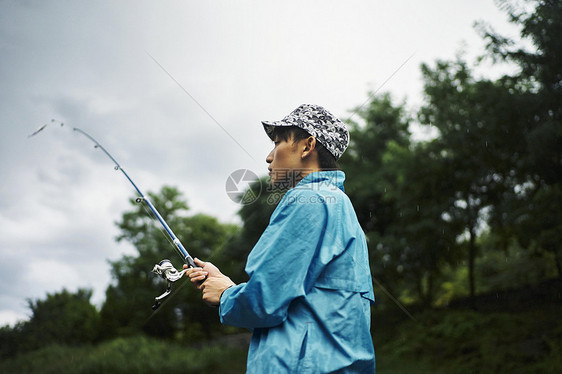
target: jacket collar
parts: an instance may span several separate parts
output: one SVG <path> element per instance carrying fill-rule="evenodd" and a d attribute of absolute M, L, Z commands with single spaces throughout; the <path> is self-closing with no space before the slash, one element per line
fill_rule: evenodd
<path fill-rule="evenodd" d="M 343 191 L 344 189 L 345 173 L 339 169 L 334 171 L 320 171 L 311 173 L 304 177 L 294 188 L 309 188 L 307 185 L 312 183 L 323 184 L 334 186 Z"/>

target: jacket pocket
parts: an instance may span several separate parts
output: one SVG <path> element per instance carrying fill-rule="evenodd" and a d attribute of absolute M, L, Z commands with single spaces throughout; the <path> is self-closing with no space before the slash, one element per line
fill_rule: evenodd
<path fill-rule="evenodd" d="M 313 373 L 313 366 L 311 361 L 309 345 L 311 329 L 312 324 L 306 322 L 304 331 L 301 340 L 301 342 L 296 369 L 294 372 L 299 374 L 304 373 Z"/>

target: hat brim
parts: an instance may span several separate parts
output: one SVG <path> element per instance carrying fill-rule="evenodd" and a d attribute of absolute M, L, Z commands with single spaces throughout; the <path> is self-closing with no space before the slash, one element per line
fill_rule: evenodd
<path fill-rule="evenodd" d="M 273 132 L 275 127 L 281 127 L 292 126 L 292 124 L 286 123 L 282 121 L 261 121 L 262 124 L 266 133 L 271 140 L 275 140 L 273 138 Z"/>

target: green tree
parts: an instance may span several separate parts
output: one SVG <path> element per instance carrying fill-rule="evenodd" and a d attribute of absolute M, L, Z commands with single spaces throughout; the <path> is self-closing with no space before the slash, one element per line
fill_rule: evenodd
<path fill-rule="evenodd" d="M 28 304 L 32 314 L 30 320 L 23 325 L 22 330 L 26 344 L 26 348 L 37 348 L 54 343 L 70 345 L 86 344 L 94 342 L 98 338 L 100 317 L 97 308 L 90 303 L 92 290 L 80 289 L 75 293 L 71 293 L 65 289 L 59 293 L 48 294 L 45 300 L 28 300 Z"/>
<path fill-rule="evenodd" d="M 462 230 L 462 226 L 447 217 L 446 212 L 450 199 L 452 186 L 448 177 L 450 165 L 441 158 L 440 154 L 435 152 L 432 143 L 421 142 L 406 148 L 390 147 L 384 158 L 383 168 L 389 171 L 388 179 L 394 178 L 389 196 L 395 201 L 398 215 L 389 228 L 387 235 L 399 239 L 391 255 L 399 260 L 398 267 L 405 281 L 402 292 L 416 294 L 419 301 L 425 306 L 431 306 L 435 300 L 439 279 L 446 264 L 456 268 L 458 262 L 459 246 L 455 240 Z"/>
<path fill-rule="evenodd" d="M 475 261 L 478 252 L 477 239 L 481 232 L 486 229 L 491 212 L 499 205 L 503 195 L 517 184 L 515 176 L 521 152 L 524 147 L 523 135 L 517 121 L 518 113 L 512 108 L 517 108 L 519 96 L 511 94 L 512 87 L 510 82 L 504 80 L 494 81 L 474 78 L 466 62 L 459 59 L 455 62 L 437 62 L 434 69 L 425 64 L 422 66 L 426 104 L 421 108 L 419 116 L 421 123 L 433 126 L 438 130 L 438 137 L 431 142 L 431 146 L 445 167 L 443 177 L 449 180 L 450 188 L 443 192 L 448 194 L 448 206 L 443 213 L 448 221 L 462 223 L 465 230 L 458 238 L 459 242 L 466 246 L 470 295 L 474 297 L 476 290 L 474 271 Z"/>
<path fill-rule="evenodd" d="M 520 163 L 516 175 L 519 183 L 505 195 L 504 204 L 500 206 L 494 218 L 494 224 L 519 239 L 524 246 L 531 247 L 538 251 L 546 251 L 552 254 L 558 271 L 558 276 L 562 278 L 562 206 L 560 202 L 562 194 L 562 38 L 562 2 L 551 0 L 535 0 L 527 2 L 531 7 L 512 1 L 500 1 L 501 5 L 507 12 L 511 22 L 521 26 L 521 40 L 532 43 L 532 48 L 525 48 L 523 44 L 497 34 L 490 26 L 480 23 L 480 30 L 488 42 L 488 50 L 494 59 L 514 63 L 521 68 L 518 73 L 502 79 L 515 82 L 512 92 L 526 99 L 514 109 L 521 114 L 517 123 L 521 129 L 524 148 L 520 153 Z"/>
<path fill-rule="evenodd" d="M 393 202 L 385 197 L 389 190 L 389 186 L 384 175 L 387 171 L 382 168 L 383 156 L 391 143 L 401 147 L 408 147 L 410 142 L 409 119 L 404 105 L 394 106 L 391 96 L 387 93 L 373 98 L 366 108 L 358 108 L 353 111 L 361 119 L 363 123 L 352 122 L 350 130 L 350 143 L 349 147 L 340 160 L 340 164 L 348 176 L 346 183 L 346 191 L 350 196 L 356 210 L 359 221 L 364 230 L 368 232 L 376 232 L 383 236 L 388 225 L 396 215 Z"/>
<path fill-rule="evenodd" d="M 14 327 L 6 326 L 0 328 L 0 358 L 7 358 L 23 352 L 41 348 L 52 344 L 71 345 L 75 346 L 93 343 L 98 340 L 100 316 L 98 311 L 90 301 L 93 291 L 85 289 L 79 289 L 75 294 L 63 289 L 63 291 L 48 295 L 44 300 L 28 300 L 28 305 L 32 315 L 28 321 L 18 322 Z"/>
<path fill-rule="evenodd" d="M 161 228 L 160 223 L 151 217 L 143 205 L 136 204 L 131 198 L 134 209 L 123 214 L 122 220 L 117 223 L 122 232 L 117 240 L 126 240 L 132 243 L 138 252 L 136 256 L 129 255 L 111 263 L 114 282 L 106 291 L 106 300 L 101 311 L 104 334 L 105 338 L 115 336 L 130 335 L 143 332 L 153 336 L 169 338 L 186 336 L 195 337 L 209 337 L 219 323 L 218 318 L 200 299 L 200 293 L 191 286 L 187 279 L 176 282 L 175 287 L 177 294 L 170 295 L 167 301 L 154 314 L 150 308 L 156 296 L 160 295 L 165 289 L 165 281 L 151 272 L 154 265 L 163 259 L 169 258 L 180 271 L 182 263 L 175 253 L 175 247 Z M 164 186 L 158 194 L 148 193 L 150 200 L 193 257 L 208 259 L 219 253 L 222 245 L 237 232 L 237 226 L 218 223 L 216 218 L 201 214 L 187 216 L 188 205 L 176 188 Z"/>
<path fill-rule="evenodd" d="M 392 101 L 389 93 L 378 96 L 373 96 L 367 107 L 356 108 L 353 112 L 360 120 L 350 122 L 350 145 L 338 163 L 346 174 L 345 188 L 355 208 L 359 222 L 366 234 L 370 251 L 370 263 L 373 277 L 393 295 L 397 295 L 402 283 L 403 274 L 401 265 L 404 243 L 400 235 L 388 231 L 399 216 L 397 195 L 391 193 L 396 187 L 396 171 L 385 167 L 385 156 L 391 147 L 394 150 L 404 150 L 407 154 L 410 144 L 410 135 L 409 128 L 410 120 L 404 105 L 395 105 Z M 384 308 L 385 302 L 381 299 L 379 305 Z"/>

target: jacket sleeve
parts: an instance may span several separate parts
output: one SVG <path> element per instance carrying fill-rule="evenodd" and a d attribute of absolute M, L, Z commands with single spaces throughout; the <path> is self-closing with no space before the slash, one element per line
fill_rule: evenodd
<path fill-rule="evenodd" d="M 274 213 L 267 228 L 249 255 L 246 270 L 250 277 L 248 282 L 227 289 L 221 297 L 219 313 L 223 324 L 252 329 L 279 325 L 286 319 L 289 306 L 292 300 L 304 295 L 312 282 L 310 268 L 314 266 L 314 261 L 325 237 L 324 233 L 328 216 L 325 205 L 319 202 L 311 203 L 309 193 L 299 192 L 295 194 L 287 194 Z"/>

